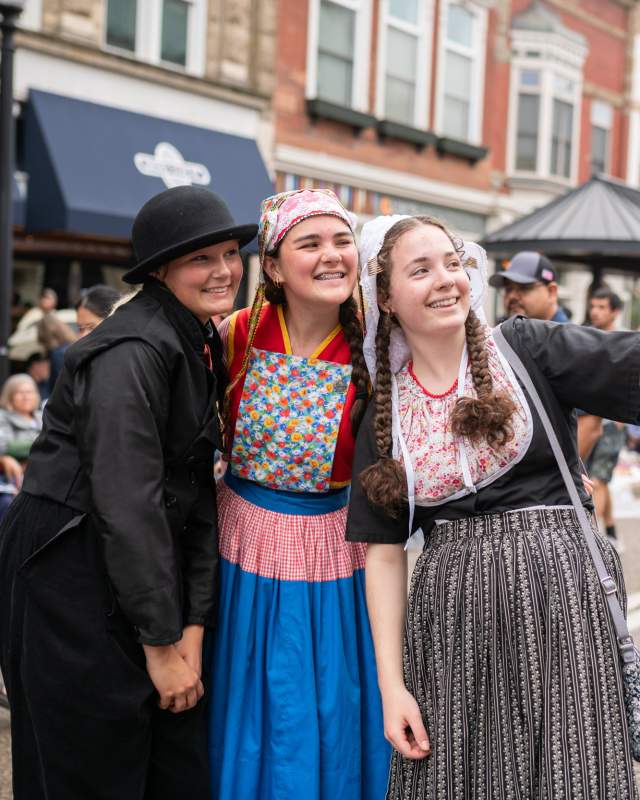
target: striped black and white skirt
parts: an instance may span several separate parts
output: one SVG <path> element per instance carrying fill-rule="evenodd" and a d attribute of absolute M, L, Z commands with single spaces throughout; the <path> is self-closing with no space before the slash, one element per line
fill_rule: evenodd
<path fill-rule="evenodd" d="M 431 740 L 432 754 L 423 761 L 410 761 L 393 752 L 388 800 L 625 800 L 636 797 L 622 692 L 620 663 L 607 605 L 573 508 L 550 507 L 503 513 L 437 523 L 427 539 L 411 580 L 404 652 L 405 682 L 420 706 Z M 624 587 L 619 559 L 605 538 L 597 536 L 603 558 L 620 587 Z"/>

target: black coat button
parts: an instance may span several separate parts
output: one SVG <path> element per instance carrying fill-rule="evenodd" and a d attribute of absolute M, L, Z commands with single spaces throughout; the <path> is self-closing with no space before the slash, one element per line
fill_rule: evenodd
<path fill-rule="evenodd" d="M 165 498 L 165 505 L 168 509 L 169 508 L 173 507 L 177 502 L 177 498 L 175 496 L 171 495 L 167 495 Z"/>

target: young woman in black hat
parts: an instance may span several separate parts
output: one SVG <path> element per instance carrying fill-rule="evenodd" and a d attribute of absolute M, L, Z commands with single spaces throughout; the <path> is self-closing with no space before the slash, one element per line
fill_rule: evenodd
<path fill-rule="evenodd" d="M 212 471 L 214 450 L 219 443 L 217 400 L 224 388 L 219 338 L 209 319 L 230 310 L 243 272 L 239 249 L 256 235 L 257 225 L 236 225 L 222 199 L 201 188 L 176 187 L 153 197 L 139 212 L 131 231 L 137 266 L 124 276 L 129 283 L 144 283 L 142 291 L 87 337 L 68 349 L 63 371 L 45 410 L 43 431 L 32 449 L 22 491 L 8 511 L 0 529 L 0 661 L 11 705 L 15 800 L 46 797 L 52 800 L 209 798 L 209 782 L 202 703 L 201 657 L 203 629 L 212 619 L 217 558 L 216 511 Z"/>

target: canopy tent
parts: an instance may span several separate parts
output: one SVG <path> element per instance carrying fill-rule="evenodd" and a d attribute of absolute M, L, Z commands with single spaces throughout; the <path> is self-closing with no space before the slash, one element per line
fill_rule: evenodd
<path fill-rule="evenodd" d="M 616 269 L 640 274 L 640 190 L 632 188 L 621 181 L 602 175 L 595 175 L 591 179 L 544 206 L 487 236 L 482 243 L 488 253 L 495 258 L 508 258 L 522 250 L 538 250 L 553 260 L 581 263 L 590 266 L 596 274 L 605 269 Z"/>

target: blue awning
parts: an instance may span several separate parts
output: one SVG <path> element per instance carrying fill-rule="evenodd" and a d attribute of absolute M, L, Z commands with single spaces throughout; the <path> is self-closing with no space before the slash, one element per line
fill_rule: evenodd
<path fill-rule="evenodd" d="M 25 168 L 29 175 L 26 221 L 27 231 L 63 231 L 86 235 L 128 238 L 134 216 L 149 198 L 168 187 L 190 183 L 203 186 L 222 195 L 239 225 L 258 221 L 260 201 L 275 191 L 256 144 L 252 139 L 231 135 L 39 91 L 31 90 L 26 110 L 24 153 Z"/>

